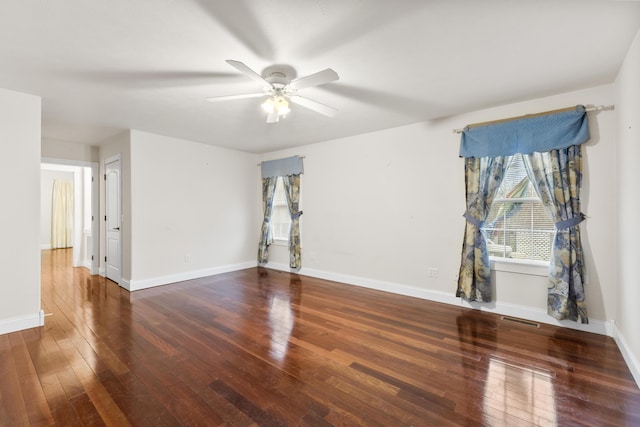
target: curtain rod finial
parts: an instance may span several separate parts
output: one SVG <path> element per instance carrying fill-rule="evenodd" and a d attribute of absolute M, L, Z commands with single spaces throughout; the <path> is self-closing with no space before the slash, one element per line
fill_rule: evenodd
<path fill-rule="evenodd" d="M 615 105 L 607 105 L 609 106 L 601 105 L 596 105 L 590 104 L 585 106 L 585 110 L 588 111 L 611 111 L 615 109 Z"/>

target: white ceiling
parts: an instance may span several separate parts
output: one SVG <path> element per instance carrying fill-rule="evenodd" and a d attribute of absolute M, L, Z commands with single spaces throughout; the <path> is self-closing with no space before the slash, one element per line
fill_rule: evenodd
<path fill-rule="evenodd" d="M 129 128 L 252 152 L 264 152 L 433 119 L 494 106 L 613 82 L 624 57 L 640 25 L 640 1 L 573 0 L 393 0 L 64 0 L 1 0 L 0 5 L 0 87 L 41 96 L 43 101 L 43 138 L 98 145 L 103 139 Z M 337 108 L 340 112 L 332 119 L 295 105 L 285 120 L 267 125 L 258 97 L 210 104 L 207 97 L 257 92 L 260 86 L 227 64 L 226 59 L 239 60 L 259 72 L 271 64 L 293 65 L 300 77 L 331 67 L 340 75 L 340 81 L 301 91 L 302 95 Z"/>

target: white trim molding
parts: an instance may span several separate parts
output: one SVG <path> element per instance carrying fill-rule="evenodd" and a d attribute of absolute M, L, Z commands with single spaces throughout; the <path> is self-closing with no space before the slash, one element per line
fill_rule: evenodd
<path fill-rule="evenodd" d="M 502 259 L 490 258 L 490 266 L 491 270 L 508 272 L 520 274 L 548 277 L 549 271 L 549 262 L 545 262 L 529 260 L 523 260 L 500 258 Z"/>
<path fill-rule="evenodd" d="M 240 263 L 215 267 L 199 270 L 190 271 L 164 276 L 142 279 L 126 279 L 122 278 L 120 285 L 131 292 L 148 288 L 170 284 L 183 281 L 205 277 L 230 272 L 256 267 L 257 263 L 255 260 Z"/>
<path fill-rule="evenodd" d="M 131 291 L 131 289 L 130 280 L 126 278 L 121 277 L 120 282 L 121 283 L 118 283 L 119 286 L 129 291 Z"/>
<path fill-rule="evenodd" d="M 44 312 L 45 311 L 41 310 L 35 314 L 24 316 L 8 319 L 0 320 L 0 335 L 19 331 L 32 328 L 44 326 Z"/>
<path fill-rule="evenodd" d="M 614 322 L 612 322 L 613 337 L 617 344 L 626 363 L 629 368 L 634 379 L 639 388 L 640 386 L 640 362 L 633 353 L 626 340 L 620 332 Z"/>

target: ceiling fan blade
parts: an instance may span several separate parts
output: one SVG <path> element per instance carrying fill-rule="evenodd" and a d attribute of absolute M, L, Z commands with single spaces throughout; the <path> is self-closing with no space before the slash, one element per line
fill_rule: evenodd
<path fill-rule="evenodd" d="M 262 84 L 268 86 L 272 85 L 261 76 L 242 62 L 233 60 L 226 60 L 227 63 L 246 75 L 252 79 Z"/>
<path fill-rule="evenodd" d="M 323 87 L 320 90 L 341 96 L 363 100 L 382 108 L 397 112 L 401 112 L 412 117 L 418 118 L 430 114 L 434 110 L 435 106 L 420 99 L 406 96 L 398 95 L 390 91 L 386 91 L 341 83 Z"/>
<path fill-rule="evenodd" d="M 257 56 L 263 59 L 269 59 L 275 57 L 275 50 L 270 40 L 270 34 L 265 31 L 261 14 L 257 14 L 254 5 L 244 4 L 248 2 L 232 1 L 222 1 L 196 0 L 195 2 L 218 24 L 225 28 L 229 34 L 236 38 L 241 43 Z"/>
<path fill-rule="evenodd" d="M 324 70 L 310 75 L 305 77 L 300 78 L 291 82 L 290 87 L 297 90 L 308 87 L 321 85 L 338 80 L 339 78 L 338 74 L 330 68 Z"/>
<path fill-rule="evenodd" d="M 206 85 L 221 84 L 225 82 L 232 82 L 239 81 L 245 77 L 232 71 L 224 72 L 170 69 L 166 70 L 109 70 L 85 69 L 81 70 L 68 71 L 69 76 L 85 81 L 124 87 L 147 88 L 159 87 L 166 88 L 176 88 L 186 86 Z"/>
<path fill-rule="evenodd" d="M 261 97 L 267 95 L 263 92 L 259 93 L 244 94 L 234 95 L 222 96 L 212 97 L 206 98 L 207 101 L 214 102 L 233 100 L 239 99 L 252 98 Z"/>
<path fill-rule="evenodd" d="M 300 105 L 311 110 L 319 113 L 329 117 L 333 117 L 338 111 L 338 110 L 334 108 L 318 102 L 296 95 L 290 96 L 290 98 L 293 103 Z"/>
<path fill-rule="evenodd" d="M 279 116 L 276 110 L 273 111 L 267 115 L 266 123 L 275 123 L 279 121 Z"/>

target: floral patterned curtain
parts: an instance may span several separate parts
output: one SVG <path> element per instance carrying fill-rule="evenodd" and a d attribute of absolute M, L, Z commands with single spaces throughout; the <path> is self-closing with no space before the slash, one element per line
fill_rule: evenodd
<path fill-rule="evenodd" d="M 290 267 L 293 268 L 301 268 L 301 263 L 300 232 L 299 225 L 299 218 L 303 212 L 299 210 L 300 184 L 300 174 L 282 177 L 289 210 L 291 217 L 291 223 L 289 235 L 289 245 Z"/>
<path fill-rule="evenodd" d="M 272 243 L 270 222 L 272 213 L 275 188 L 277 177 L 267 177 L 262 179 L 262 191 L 263 209 L 264 217 L 261 229 L 258 251 L 258 263 L 265 264 L 268 262 L 268 246 Z"/>
<path fill-rule="evenodd" d="M 581 243 L 579 223 L 585 218 L 581 211 L 580 193 L 582 177 L 582 160 L 581 145 L 574 145 L 567 148 L 552 150 L 548 152 L 530 154 L 523 157 L 531 180 L 550 216 L 554 219 L 556 228 L 550 261 L 548 296 L 548 313 L 559 320 L 566 319 L 588 323 L 588 319 L 584 291 L 585 270 L 583 249 Z"/>
<path fill-rule="evenodd" d="M 478 158 L 470 157 L 465 159 L 466 211 L 464 215 L 466 219 L 466 223 L 462 253 L 462 258 L 456 295 L 470 301 L 490 302 L 492 298 L 492 293 L 490 281 L 490 267 L 486 239 L 481 228 L 488 215 L 493 200 L 503 178 L 510 156 L 499 156 Z"/>

